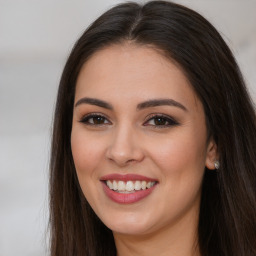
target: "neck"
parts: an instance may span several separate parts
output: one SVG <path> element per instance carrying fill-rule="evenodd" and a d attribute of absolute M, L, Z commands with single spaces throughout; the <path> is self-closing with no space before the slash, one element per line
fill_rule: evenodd
<path fill-rule="evenodd" d="M 197 231 L 198 223 L 198 215 L 196 216 L 186 216 L 180 220 L 171 225 L 167 225 L 161 229 L 147 234 L 135 235 L 131 235 L 116 233 L 114 231 L 114 235 L 117 251 L 117 256 L 168 256 L 172 255 L 187 256 L 200 256 L 198 245 L 198 235 Z M 195 221 L 195 217 L 196 217 L 197 221 Z"/>

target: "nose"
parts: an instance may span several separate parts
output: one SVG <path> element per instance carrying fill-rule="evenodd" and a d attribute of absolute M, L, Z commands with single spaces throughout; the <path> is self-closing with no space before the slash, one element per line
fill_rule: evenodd
<path fill-rule="evenodd" d="M 127 127 L 122 127 L 116 128 L 111 137 L 111 140 L 107 149 L 106 155 L 109 160 L 114 162 L 116 164 L 121 167 L 125 166 L 131 163 L 134 163 L 142 161 L 144 157 L 144 152 L 143 154 L 142 146 L 140 143 L 140 137 L 130 126 L 130 128 L 126 126 Z"/>

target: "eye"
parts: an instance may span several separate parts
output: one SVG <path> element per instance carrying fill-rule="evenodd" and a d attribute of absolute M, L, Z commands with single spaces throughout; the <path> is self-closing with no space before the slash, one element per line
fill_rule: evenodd
<path fill-rule="evenodd" d="M 175 126 L 179 123 L 172 118 L 168 116 L 162 115 L 152 115 L 154 116 L 150 116 L 148 120 L 143 124 L 146 126 L 153 126 L 161 128 L 164 128 L 170 126 Z"/>
<path fill-rule="evenodd" d="M 97 126 L 98 125 L 102 125 L 111 124 L 109 120 L 108 122 L 108 119 L 102 115 L 98 114 L 90 114 L 85 116 L 79 121 L 81 122 L 88 125 L 93 125 Z"/>

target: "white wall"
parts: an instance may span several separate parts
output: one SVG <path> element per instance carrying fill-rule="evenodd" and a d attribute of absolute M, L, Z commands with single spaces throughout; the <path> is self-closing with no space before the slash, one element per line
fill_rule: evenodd
<path fill-rule="evenodd" d="M 109 7 L 122 1 L 106 0 L 78 0 L 74 1 L 66 0 L 0 0 L 0 256 L 41 256 L 46 255 L 45 235 L 46 231 L 48 214 L 47 189 L 49 150 L 49 141 L 53 108 L 59 78 L 67 55 L 72 45 L 88 24 L 101 13 Z M 186 4 L 198 11 L 210 20 L 222 33 L 235 54 L 244 73 L 255 102 L 256 102 L 256 22 L 255 16 L 256 0 L 182 0 L 177 2 Z"/>

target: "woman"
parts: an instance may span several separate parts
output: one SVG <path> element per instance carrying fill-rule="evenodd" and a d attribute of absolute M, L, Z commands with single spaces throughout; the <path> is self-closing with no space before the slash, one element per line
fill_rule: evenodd
<path fill-rule="evenodd" d="M 245 87 L 242 76 L 231 52 L 214 27 L 197 13 L 183 6 L 162 1 L 153 1 L 142 5 L 131 3 L 121 4 L 106 12 L 91 25 L 76 43 L 68 59 L 61 79 L 56 106 L 52 144 L 50 192 L 51 210 L 51 256 L 78 255 L 159 255 L 200 255 L 251 256 L 256 255 L 256 155 L 255 151 L 256 139 L 255 112 Z"/>

